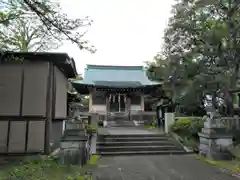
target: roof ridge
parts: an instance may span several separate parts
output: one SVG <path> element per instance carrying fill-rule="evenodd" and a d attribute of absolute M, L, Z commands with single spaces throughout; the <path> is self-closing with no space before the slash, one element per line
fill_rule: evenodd
<path fill-rule="evenodd" d="M 108 69 L 121 70 L 142 70 L 145 68 L 142 66 L 131 66 L 115 65 L 97 65 L 87 64 L 87 68 L 85 69 L 105 69 L 110 70 Z"/>

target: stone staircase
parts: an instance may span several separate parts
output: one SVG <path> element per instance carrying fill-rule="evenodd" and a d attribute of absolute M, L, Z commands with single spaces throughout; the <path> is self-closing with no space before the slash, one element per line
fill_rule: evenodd
<path fill-rule="evenodd" d="M 177 142 L 176 140 L 169 136 L 164 134 L 123 134 L 121 135 L 100 135 L 98 136 L 97 147 L 97 153 L 100 155 L 141 155 L 162 154 L 185 154 L 186 152 L 182 145 Z"/>
<path fill-rule="evenodd" d="M 135 127 L 136 126 L 133 121 L 122 119 L 116 119 L 112 121 L 108 121 L 108 125 L 106 126 L 111 127 Z"/>
<path fill-rule="evenodd" d="M 129 120 L 128 114 L 121 112 L 116 112 L 118 113 L 113 113 L 111 118 L 108 119 L 107 124 L 108 127 L 134 127 L 136 126 L 132 120 Z"/>

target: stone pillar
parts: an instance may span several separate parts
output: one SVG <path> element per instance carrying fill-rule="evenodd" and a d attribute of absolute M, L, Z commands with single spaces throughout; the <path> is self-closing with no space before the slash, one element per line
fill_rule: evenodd
<path fill-rule="evenodd" d="M 94 133 L 91 135 L 91 145 L 90 154 L 96 154 L 96 149 L 97 135 L 98 134 Z M 92 113 L 91 118 L 91 125 L 95 126 L 93 127 L 98 127 L 99 118 L 99 114 L 95 113 Z"/>
<path fill-rule="evenodd" d="M 199 149 L 199 154 L 207 157 L 208 158 L 216 160 L 225 160 L 230 159 L 232 158 L 230 152 L 229 154 L 229 149 L 233 144 L 232 140 L 233 136 L 226 128 L 227 127 L 221 126 L 221 116 L 214 112 L 210 112 L 205 118 L 204 127 L 202 130 L 202 132 L 198 133 L 200 142 Z"/>
<path fill-rule="evenodd" d="M 165 133 L 169 133 L 171 125 L 175 122 L 175 116 L 174 112 L 167 112 L 163 115 L 165 115 Z"/>
<path fill-rule="evenodd" d="M 92 110 L 92 94 L 90 92 L 89 97 L 89 112 L 93 111 Z"/>
<path fill-rule="evenodd" d="M 141 110 L 144 111 L 144 95 L 141 95 Z"/>
<path fill-rule="evenodd" d="M 110 96 L 106 95 L 106 112 L 104 120 L 105 121 L 109 120 L 108 119 L 109 112 L 110 110 L 110 106 L 109 97 Z"/>
<path fill-rule="evenodd" d="M 91 118 L 90 116 L 91 120 L 91 126 L 92 124 L 95 128 L 95 125 L 97 128 L 99 120 L 99 116 L 98 113 L 91 113 Z"/>

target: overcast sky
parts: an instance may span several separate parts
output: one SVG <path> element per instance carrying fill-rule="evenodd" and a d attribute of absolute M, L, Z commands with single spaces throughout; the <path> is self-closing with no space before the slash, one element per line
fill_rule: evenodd
<path fill-rule="evenodd" d="M 66 43 L 56 51 L 61 51 L 66 52 L 75 59 L 78 72 L 82 73 L 86 64 L 124 65 L 144 65 L 144 61 L 152 60 L 153 56 L 161 49 L 162 39 L 164 31 L 167 25 L 167 21 L 170 16 L 171 7 L 175 0 L 60 0 L 62 8 L 67 14 L 68 16 L 77 18 L 86 16 L 90 16 L 94 21 L 93 25 L 89 29 L 89 31 L 84 38 L 90 41 L 97 48 L 97 52 L 94 55 L 88 52 L 80 51 L 76 45 L 70 43 Z"/>

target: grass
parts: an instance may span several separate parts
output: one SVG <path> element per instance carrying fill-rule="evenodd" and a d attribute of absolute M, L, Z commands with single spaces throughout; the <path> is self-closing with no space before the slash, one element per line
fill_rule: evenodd
<path fill-rule="evenodd" d="M 81 167 L 80 165 L 63 165 L 59 164 L 54 160 L 50 159 L 32 160 L 27 160 L 20 162 L 22 163 L 15 164 L 11 166 L 1 167 L 0 172 L 0 180 L 90 180 L 92 179 L 91 175 L 87 175 L 88 169 L 88 165 L 93 166 L 97 165 L 99 160 L 99 156 L 95 155 L 94 155 L 90 157 L 89 164 L 85 165 L 87 166 Z"/>
<path fill-rule="evenodd" d="M 199 144 L 198 140 L 190 135 L 186 135 L 186 134 L 171 132 L 174 133 L 176 135 L 177 135 L 179 141 L 185 146 L 191 149 L 196 152 L 198 151 L 198 148 Z"/>
<path fill-rule="evenodd" d="M 190 147 L 194 149 L 197 147 L 198 147 L 198 143 L 197 142 L 193 137 L 187 136 L 181 136 L 183 142 L 182 142 L 185 146 Z"/>
<path fill-rule="evenodd" d="M 144 128 L 147 129 L 154 129 L 157 128 L 151 125 L 144 125 Z"/>
<path fill-rule="evenodd" d="M 238 159 L 234 159 L 229 161 L 217 161 L 209 159 L 199 155 L 191 155 L 193 156 L 200 160 L 213 166 L 214 166 L 226 169 L 231 171 L 235 173 L 240 173 L 240 161 Z"/>
<path fill-rule="evenodd" d="M 92 155 L 88 163 L 90 165 L 97 165 L 99 161 L 100 157 L 99 155 Z"/>

